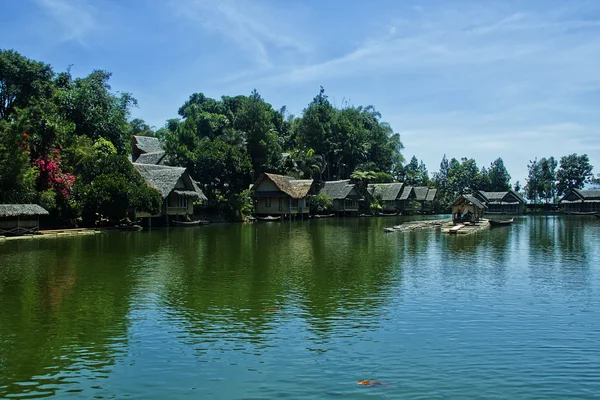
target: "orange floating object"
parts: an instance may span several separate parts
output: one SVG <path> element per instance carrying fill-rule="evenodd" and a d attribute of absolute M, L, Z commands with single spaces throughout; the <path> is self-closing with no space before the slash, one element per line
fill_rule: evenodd
<path fill-rule="evenodd" d="M 265 311 L 278 311 L 282 309 L 278 307 L 277 307 L 268 307 L 263 310 Z"/>
<path fill-rule="evenodd" d="M 383 383 L 375 380 L 363 380 L 357 382 L 358 385 L 369 386 L 376 386 L 383 385 Z"/>

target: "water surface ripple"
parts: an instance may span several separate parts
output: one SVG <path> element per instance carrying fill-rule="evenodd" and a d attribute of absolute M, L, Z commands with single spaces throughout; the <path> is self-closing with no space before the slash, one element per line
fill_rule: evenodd
<path fill-rule="evenodd" d="M 381 228 L 402 222 L 403 217 L 210 226 L 107 234 L 87 237 L 0 243 L 0 398 L 26 398 L 239 399 L 592 399 L 600 397 L 600 221 L 584 217 L 521 217 L 510 227 L 494 229 L 469 237 L 447 237 L 435 230 L 384 234 Z M 385 384 L 371 387 L 356 385 L 357 380 L 375 379 Z"/>

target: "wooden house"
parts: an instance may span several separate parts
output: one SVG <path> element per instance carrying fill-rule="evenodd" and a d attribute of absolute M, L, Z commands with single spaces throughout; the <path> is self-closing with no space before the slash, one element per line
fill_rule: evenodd
<path fill-rule="evenodd" d="M 357 184 L 350 183 L 350 180 L 340 180 L 336 181 L 329 181 L 325 182 L 318 192 L 318 194 L 322 194 L 333 200 L 331 210 L 337 213 L 358 213 L 360 202 L 364 201 L 364 197 L 360 192 Z"/>
<path fill-rule="evenodd" d="M 146 213 L 135 213 L 135 217 L 150 217 L 165 216 L 167 223 L 170 216 L 187 215 L 193 214 L 193 204 L 196 202 L 202 202 L 207 200 L 206 196 L 187 172 L 185 168 L 159 165 L 134 163 L 133 166 L 142 176 L 149 186 L 158 190 L 163 200 L 163 206 L 160 214 L 156 215 L 150 215 Z"/>
<path fill-rule="evenodd" d="M 578 213 L 592 214 L 596 213 L 600 214 L 600 189 L 592 190 L 572 189 L 562 197 L 562 198 L 558 203 L 562 205 L 564 212 L 569 214 Z"/>
<path fill-rule="evenodd" d="M 296 216 L 307 217 L 309 213 L 308 199 L 308 195 L 313 183 L 313 179 L 305 180 L 299 180 L 292 177 L 268 173 L 263 173 L 252 186 L 253 193 L 253 197 L 255 201 L 255 215 L 258 216 Z"/>
<path fill-rule="evenodd" d="M 367 188 L 368 193 L 371 198 L 381 200 L 382 211 L 386 213 L 396 213 L 403 210 L 403 202 L 400 198 L 404 184 L 402 183 L 380 183 L 376 184 L 369 184 Z"/>
<path fill-rule="evenodd" d="M 131 161 L 140 164 L 147 164 L 164 165 L 165 152 L 159 140 L 155 137 L 141 136 L 133 136 L 132 141 L 132 156 Z"/>
<path fill-rule="evenodd" d="M 8 235 L 12 236 L 17 235 L 30 234 L 39 231 L 39 219 L 40 215 L 49 215 L 48 211 L 36 204 L 0 204 L 0 235 L 4 236 Z"/>
<path fill-rule="evenodd" d="M 454 222 L 478 222 L 484 215 L 486 209 L 486 205 L 472 195 L 461 195 L 452 203 L 452 213 Z"/>
<path fill-rule="evenodd" d="M 525 207 L 525 200 L 520 194 L 513 190 L 507 190 L 509 191 L 493 192 L 478 191 L 474 193 L 474 197 L 475 197 L 487 206 L 486 212 L 492 214 L 523 214 Z"/>
<path fill-rule="evenodd" d="M 405 186 L 403 191 L 400 197 L 402 209 L 405 213 L 426 212 L 431 212 L 433 209 L 433 203 L 437 194 L 437 189 L 432 189 L 425 186 Z"/>

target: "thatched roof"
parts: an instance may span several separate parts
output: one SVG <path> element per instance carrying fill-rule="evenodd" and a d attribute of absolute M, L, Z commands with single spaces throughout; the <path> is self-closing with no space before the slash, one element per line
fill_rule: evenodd
<path fill-rule="evenodd" d="M 0 204 L 0 217 L 9 217 L 26 216 L 30 216 L 49 215 L 48 211 L 38 205 L 34 204 Z"/>
<path fill-rule="evenodd" d="M 134 167 L 142 176 L 149 185 L 159 191 L 163 199 L 167 197 L 171 192 L 175 190 L 177 183 L 182 176 L 187 175 L 186 168 L 176 167 L 172 167 L 160 165 L 145 164 L 133 163 Z M 206 198 L 199 188 L 188 175 L 184 179 L 185 182 L 190 182 L 188 190 L 177 189 L 180 193 L 178 194 L 196 198 L 202 200 Z"/>
<path fill-rule="evenodd" d="M 158 139 L 154 137 L 144 136 L 134 136 L 135 142 L 134 144 L 140 152 L 144 153 L 148 153 L 159 152 L 164 150 L 161 143 Z"/>
<path fill-rule="evenodd" d="M 592 189 L 583 190 L 577 189 L 573 189 L 585 200 L 600 200 L 600 190 Z"/>
<path fill-rule="evenodd" d="M 355 184 L 351 184 L 349 180 L 339 180 L 337 181 L 329 181 L 325 182 L 323 187 L 320 189 L 319 194 L 323 194 L 331 199 L 336 200 L 336 199 L 340 200 L 348 198 L 354 198 L 363 199 L 363 197 L 358 191 Z M 352 194 L 353 188 L 355 193 Z"/>
<path fill-rule="evenodd" d="M 583 190 L 579 189 L 573 189 L 565 194 L 559 202 L 563 204 L 584 203 L 582 202 L 591 203 L 595 203 L 600 202 L 600 190 L 592 189 Z"/>
<path fill-rule="evenodd" d="M 513 204 L 518 202 L 524 204 L 525 202 L 524 198 L 517 192 L 513 190 L 507 190 L 509 191 L 491 192 L 479 191 L 478 193 L 483 200 L 487 202 L 494 203 Z M 517 201 L 510 201 L 510 196 L 508 195 L 512 195 Z"/>
<path fill-rule="evenodd" d="M 369 184 L 367 188 L 368 192 L 374 197 L 380 197 L 384 201 L 394 201 L 398 198 L 403 187 L 403 183 L 379 183 L 377 184 Z"/>
<path fill-rule="evenodd" d="M 437 193 L 437 189 L 429 189 L 426 197 L 426 201 L 434 201 Z"/>
<path fill-rule="evenodd" d="M 411 186 L 404 186 L 404 188 L 401 194 L 399 199 L 402 200 L 406 200 L 409 198 L 410 194 L 414 192 L 413 187 Z"/>
<path fill-rule="evenodd" d="M 464 200 L 464 201 L 472 203 L 475 207 L 482 209 L 484 209 L 488 207 L 478 199 L 476 198 L 472 195 L 464 194 L 466 195 L 461 195 L 454 201 L 452 205 L 454 206 L 459 204 L 460 202 Z"/>
<path fill-rule="evenodd" d="M 140 155 L 137 159 L 134 160 L 134 162 L 142 164 L 149 164 L 164 165 L 165 151 L 158 151 L 156 152 L 144 153 Z"/>
<path fill-rule="evenodd" d="M 306 180 L 298 180 L 293 177 L 269 173 L 263 173 L 263 174 L 254 185 L 254 188 L 258 187 L 259 183 L 264 179 L 268 179 L 272 181 L 279 190 L 293 198 L 298 199 L 306 197 L 312 185 L 313 181 L 312 179 Z"/>
<path fill-rule="evenodd" d="M 424 201 L 426 200 L 429 189 L 427 186 L 417 186 L 419 187 L 414 187 L 415 196 L 415 200 L 420 201 Z"/>

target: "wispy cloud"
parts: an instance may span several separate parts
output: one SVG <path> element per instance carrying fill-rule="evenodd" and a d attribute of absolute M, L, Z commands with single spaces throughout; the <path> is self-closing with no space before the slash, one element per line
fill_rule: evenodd
<path fill-rule="evenodd" d="M 85 46 L 85 37 L 90 31 L 94 30 L 97 25 L 96 21 L 94 17 L 96 10 L 88 1 L 84 0 L 35 0 L 62 28 L 62 32 L 61 41 L 75 41 Z"/>
<path fill-rule="evenodd" d="M 309 50 L 309 46 L 291 35 L 286 34 L 285 30 L 280 21 L 276 23 L 277 18 L 272 15 L 274 9 L 262 8 L 256 3 L 228 0 L 213 1 L 209 0 L 172 0 L 171 4 L 177 16 L 189 19 L 193 22 L 201 24 L 203 28 L 218 34 L 237 44 L 239 49 L 249 55 L 261 67 L 273 67 L 272 58 L 274 53 L 288 50 L 303 53 Z"/>

